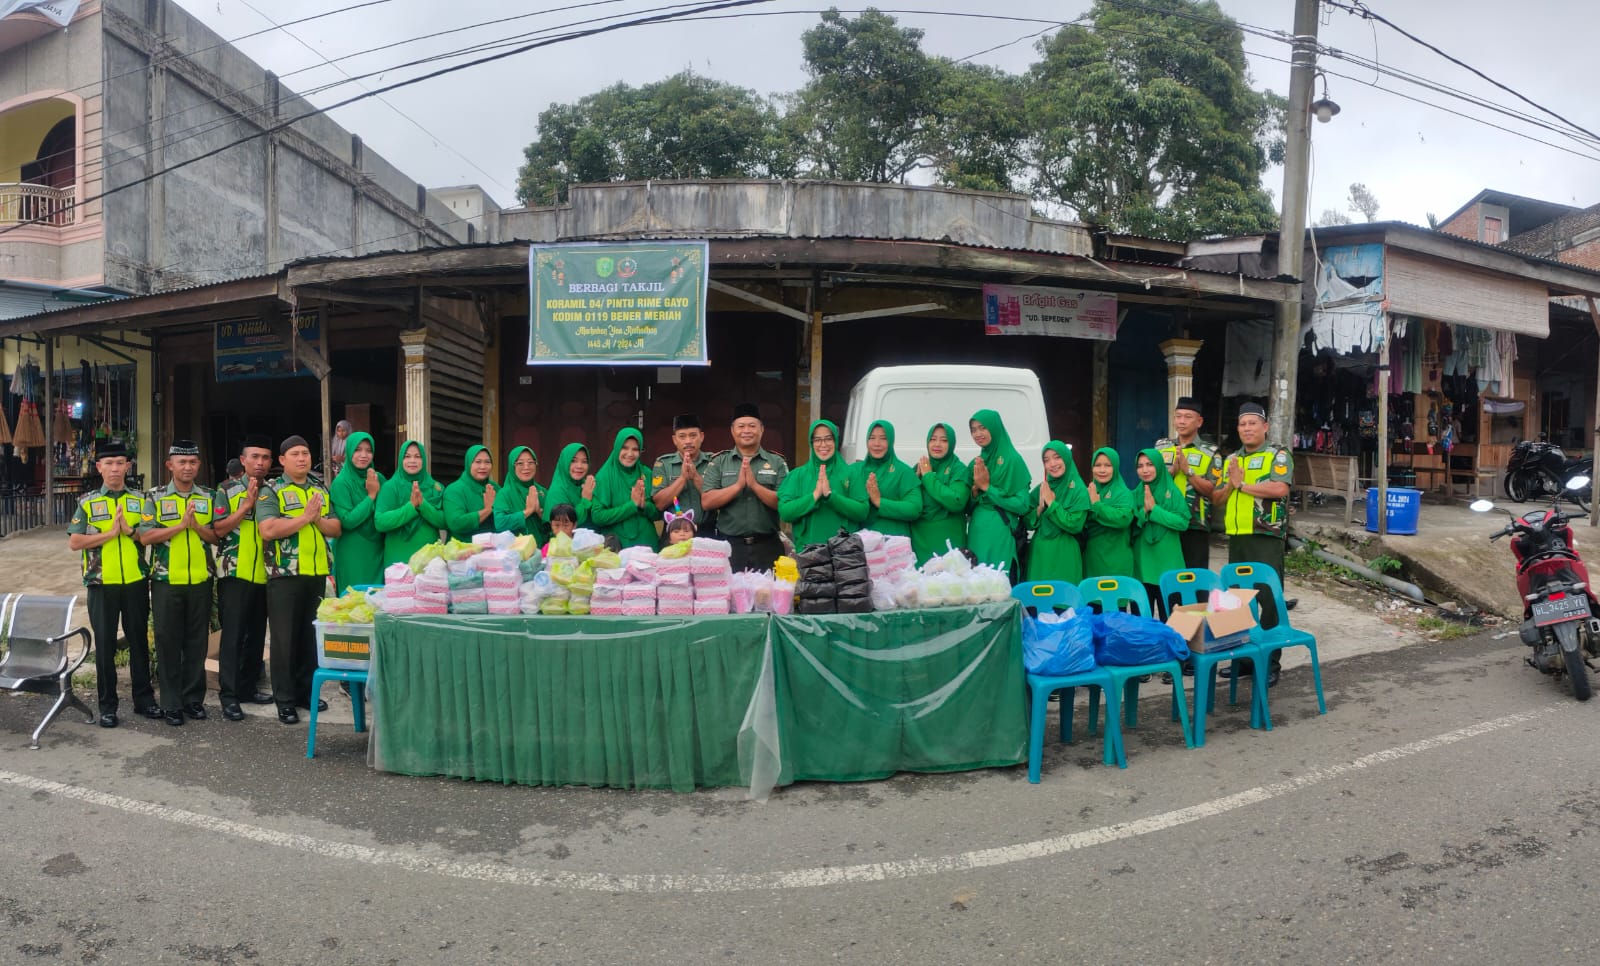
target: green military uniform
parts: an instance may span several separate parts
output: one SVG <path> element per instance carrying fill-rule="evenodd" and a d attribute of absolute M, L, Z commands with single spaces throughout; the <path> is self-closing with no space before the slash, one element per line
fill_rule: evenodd
<path fill-rule="evenodd" d="M 1209 565 L 1209 536 L 1215 512 L 1209 500 L 1190 484 L 1191 478 L 1207 479 L 1215 485 L 1222 479 L 1222 462 L 1215 446 L 1198 436 L 1193 441 L 1181 447 L 1176 439 L 1158 440 L 1157 447 L 1177 489 L 1184 497 L 1190 511 L 1190 524 L 1180 537 L 1185 567 L 1192 569 L 1207 569 Z M 1174 471 L 1180 448 L 1187 473 L 1180 475 Z"/>
<path fill-rule="evenodd" d="M 247 514 L 232 531 L 220 539 L 215 556 L 220 621 L 222 625 L 218 657 L 218 696 L 224 708 L 253 698 L 264 667 L 263 652 L 266 642 L 267 613 L 265 553 L 254 516 Z M 217 521 L 238 511 L 246 499 L 248 478 L 224 483 L 215 496 Z"/>
<path fill-rule="evenodd" d="M 205 702 L 205 665 L 214 569 L 210 546 L 193 530 L 186 529 L 169 540 L 151 545 L 151 597 L 161 703 L 170 716 Z M 192 507 L 196 522 L 205 527 L 214 523 L 218 506 L 212 493 L 196 485 L 184 493 L 172 481 L 165 487 L 150 493 L 140 530 L 144 533 L 177 525 Z"/>
<path fill-rule="evenodd" d="M 130 683 L 136 710 L 147 714 L 157 707 L 150 677 L 148 570 L 141 545 L 131 536 L 120 536 L 103 546 L 82 551 L 83 580 L 88 590 L 88 612 L 95 645 L 98 709 L 101 715 L 115 714 L 118 709 L 116 655 L 119 623 L 128 640 Z M 126 522 L 137 528 L 145 516 L 146 498 L 138 493 L 125 490 L 113 492 L 103 486 L 82 496 L 68 527 L 68 534 L 89 535 L 108 532 L 113 528 L 116 509 L 121 507 Z"/>
<path fill-rule="evenodd" d="M 315 669 L 315 614 L 332 568 L 328 541 L 315 524 L 309 524 L 287 537 L 266 542 L 268 615 L 271 629 L 270 660 L 273 696 L 281 711 L 310 706 L 312 677 Z M 304 515 L 313 496 L 321 496 L 320 517 L 331 515 L 331 497 L 321 481 L 309 475 L 303 484 L 283 476 L 262 488 L 256 511 L 257 523 L 276 518 L 298 518 Z"/>
<path fill-rule="evenodd" d="M 1273 498 L 1253 496 L 1229 487 L 1224 508 L 1224 525 L 1228 538 L 1230 563 L 1258 563 L 1270 566 L 1283 578 L 1288 516 L 1288 496 Z M 1242 464 L 1244 485 L 1272 482 L 1291 483 L 1293 474 L 1292 458 L 1287 450 L 1265 443 L 1260 449 L 1252 450 L 1243 449 L 1229 456 L 1223 465 L 1222 480 L 1225 486 L 1234 463 Z M 1262 614 L 1264 626 L 1275 626 L 1274 621 L 1281 623 L 1283 616 L 1267 613 Z M 1273 651 L 1271 665 L 1276 668 L 1281 658 L 1281 651 Z M 1263 609 L 1272 607 L 1270 601 L 1262 601 Z"/>
<path fill-rule="evenodd" d="M 746 569 L 768 570 L 782 552 L 778 511 L 765 505 L 749 488 L 739 492 L 731 502 L 717 509 L 717 533 L 733 545 L 732 567 L 736 572 Z M 735 447 L 715 454 L 702 471 L 706 492 L 732 486 L 739 479 L 743 457 Z M 785 459 L 759 446 L 751 461 L 752 472 L 758 484 L 776 492 L 789 472 Z"/>
<path fill-rule="evenodd" d="M 710 536 L 716 532 L 716 513 L 703 509 L 703 494 L 698 486 L 692 482 L 687 482 L 679 493 L 676 502 L 680 512 L 692 509 L 697 533 Z M 657 457 L 651 468 L 649 482 L 649 494 L 652 500 L 656 493 L 673 485 L 683 474 L 683 461 L 681 453 L 675 452 Z M 707 469 L 714 457 L 700 450 L 695 461 L 695 467 L 703 479 Z M 663 541 L 667 538 L 663 532 Z"/>

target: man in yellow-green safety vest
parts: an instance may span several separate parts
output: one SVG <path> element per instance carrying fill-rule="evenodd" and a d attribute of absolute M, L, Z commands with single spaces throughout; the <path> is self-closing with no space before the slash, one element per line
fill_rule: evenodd
<path fill-rule="evenodd" d="M 311 475 L 312 454 L 305 438 L 291 435 L 279 445 L 279 461 L 284 473 L 261 490 L 256 509 L 256 524 L 266 547 L 268 620 L 270 628 L 270 663 L 273 694 L 281 724 L 298 724 L 297 707 L 309 709 L 311 701 L 318 700 L 311 687 L 316 664 L 314 619 L 331 571 L 330 539 L 342 533 L 341 521 L 331 514 L 331 496 L 322 481 Z"/>
<path fill-rule="evenodd" d="M 1221 481 L 1213 491 L 1212 502 L 1222 507 L 1229 548 L 1229 563 L 1263 563 L 1274 569 L 1282 583 L 1288 518 L 1288 500 L 1293 472 L 1292 458 L 1287 450 L 1267 443 L 1268 418 L 1264 408 L 1252 402 L 1240 406 L 1237 427 L 1242 447 L 1225 460 Z M 1261 599 L 1263 625 L 1271 627 L 1284 620 L 1284 615 L 1274 613 L 1274 601 Z M 1272 652 L 1269 687 L 1278 681 L 1281 651 Z M 1246 673 L 1243 660 L 1234 664 L 1239 673 Z"/>
<path fill-rule="evenodd" d="M 201 462 L 198 444 L 182 438 L 170 444 L 166 464 L 171 479 L 165 488 L 153 490 L 147 495 L 143 520 L 138 528 L 140 541 L 151 550 L 151 604 L 154 621 L 160 699 L 167 725 L 182 726 L 186 718 L 205 719 L 205 666 L 214 573 L 211 545 L 218 541 L 214 527 L 219 507 L 213 493 L 195 485 Z"/>

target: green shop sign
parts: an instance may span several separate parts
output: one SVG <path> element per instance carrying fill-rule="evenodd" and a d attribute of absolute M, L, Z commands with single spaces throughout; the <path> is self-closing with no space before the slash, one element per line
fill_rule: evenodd
<path fill-rule="evenodd" d="M 584 243 L 530 246 L 530 322 L 529 365 L 708 365 L 705 333 L 708 243 L 703 241 Z"/>

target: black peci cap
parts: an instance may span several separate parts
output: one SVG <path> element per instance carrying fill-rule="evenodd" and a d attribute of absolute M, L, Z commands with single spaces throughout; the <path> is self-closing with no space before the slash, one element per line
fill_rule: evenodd
<path fill-rule="evenodd" d="M 672 423 L 672 428 L 674 432 L 687 429 L 700 429 L 701 425 L 698 415 L 686 413 L 674 417 Z"/>
<path fill-rule="evenodd" d="M 168 456 L 200 456 L 199 446 L 195 441 L 187 439 L 176 439 L 169 445 Z"/>
<path fill-rule="evenodd" d="M 1193 412 L 1200 414 L 1202 411 L 1198 400 L 1191 396 L 1184 396 L 1179 398 L 1175 406 L 1175 411 L 1180 410 L 1184 410 Z"/>
<path fill-rule="evenodd" d="M 732 420 L 736 421 L 742 418 L 754 418 L 760 420 L 760 411 L 757 404 L 749 402 L 741 402 L 733 408 Z"/>
<path fill-rule="evenodd" d="M 263 434 L 249 434 L 244 437 L 241 446 L 241 454 L 244 449 L 257 448 L 272 451 L 273 447 L 273 443 L 269 437 Z"/>
<path fill-rule="evenodd" d="M 1247 402 L 1240 405 L 1238 412 L 1239 417 L 1250 415 L 1256 416 L 1266 421 L 1268 417 L 1266 410 L 1259 404 L 1252 402 Z"/>
<path fill-rule="evenodd" d="M 96 445 L 95 456 L 96 460 L 115 457 L 128 457 L 129 453 L 124 443 L 114 440 L 107 440 Z"/>

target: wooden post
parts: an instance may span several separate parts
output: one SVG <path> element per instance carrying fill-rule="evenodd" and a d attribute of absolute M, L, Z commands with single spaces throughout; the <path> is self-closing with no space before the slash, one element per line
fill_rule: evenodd
<path fill-rule="evenodd" d="M 46 336 L 44 345 L 45 357 L 45 373 L 42 418 L 45 446 L 44 517 L 48 526 L 54 526 L 58 521 L 56 517 L 54 494 L 55 487 L 54 426 L 54 337 Z"/>
<path fill-rule="evenodd" d="M 813 308 L 810 325 L 810 396 L 808 416 L 808 425 L 822 418 L 821 409 L 824 328 L 822 311 L 818 308 Z M 799 438 L 807 438 L 803 432 Z"/>
<path fill-rule="evenodd" d="M 327 311 L 322 311 L 320 320 L 321 342 L 320 350 L 323 359 L 329 363 L 328 368 L 320 375 L 319 386 L 321 421 L 321 447 L 322 465 L 326 483 L 331 486 L 333 475 L 333 465 L 331 461 L 333 429 L 331 409 L 331 357 L 330 322 Z"/>
<path fill-rule="evenodd" d="M 1387 480 L 1390 452 L 1388 411 L 1389 389 L 1391 322 L 1388 312 L 1382 314 L 1382 333 L 1377 374 L 1378 381 L 1377 414 L 1378 453 L 1377 462 L 1377 522 L 1379 535 L 1387 535 Z"/>
<path fill-rule="evenodd" d="M 1092 379 L 1091 432 L 1092 447 L 1096 449 L 1110 445 L 1109 408 L 1109 354 L 1111 342 L 1096 341 L 1093 346 Z"/>
<path fill-rule="evenodd" d="M 1600 363 L 1597 363 L 1597 374 L 1595 408 L 1595 434 L 1600 437 Z M 1600 334 L 1600 306 L 1597 302 L 1595 297 L 1589 296 L 1587 302 L 1592 321 L 1598 334 Z M 1591 510 L 1589 517 L 1589 527 L 1595 527 L 1600 526 L 1600 516 Z M 1591 479 L 1591 504 L 1593 500 L 1593 495 L 1596 491 Z M 1591 453 L 1600 450 L 1600 446 L 1591 445 Z"/>

